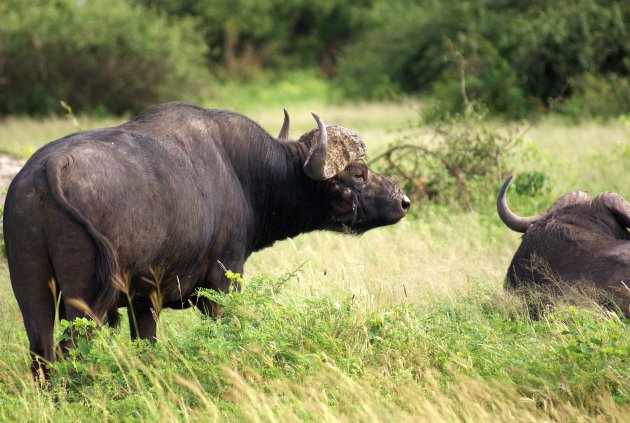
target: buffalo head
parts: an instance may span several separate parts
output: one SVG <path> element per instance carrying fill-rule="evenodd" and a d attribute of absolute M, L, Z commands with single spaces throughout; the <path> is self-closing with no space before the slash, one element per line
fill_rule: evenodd
<path fill-rule="evenodd" d="M 410 200 L 392 181 L 368 168 L 366 161 L 366 150 L 365 143 L 359 135 L 349 129 L 339 126 L 326 126 L 318 115 L 312 114 L 318 127 L 301 136 L 298 142 L 305 146 L 308 150 L 303 166 L 304 174 L 311 180 L 316 182 L 323 193 L 328 207 L 327 229 L 355 233 L 362 233 L 372 228 L 396 223 L 405 216 L 410 206 Z M 288 140 L 289 126 L 289 118 L 285 109 L 285 118 L 278 140 Z"/>

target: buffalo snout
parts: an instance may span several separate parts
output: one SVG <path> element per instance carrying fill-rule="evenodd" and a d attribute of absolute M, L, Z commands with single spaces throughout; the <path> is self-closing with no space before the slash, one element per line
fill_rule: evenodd
<path fill-rule="evenodd" d="M 389 179 L 375 172 L 370 172 L 368 182 L 360 194 L 357 200 L 359 205 L 358 210 L 358 216 L 356 230 L 361 232 L 375 227 L 393 224 L 405 217 L 409 210 L 411 203 L 409 197 Z"/>

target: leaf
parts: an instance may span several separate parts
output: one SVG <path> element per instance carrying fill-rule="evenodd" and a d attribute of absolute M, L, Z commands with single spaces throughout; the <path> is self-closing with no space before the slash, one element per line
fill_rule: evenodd
<path fill-rule="evenodd" d="M 590 342 L 593 344 L 601 347 L 603 345 L 603 341 L 602 340 L 598 338 L 592 337 L 591 339 L 590 337 Z"/>
<path fill-rule="evenodd" d="M 580 343 L 579 346 L 580 351 L 586 354 L 590 354 L 594 352 L 594 351 L 590 346 L 585 343 Z"/>

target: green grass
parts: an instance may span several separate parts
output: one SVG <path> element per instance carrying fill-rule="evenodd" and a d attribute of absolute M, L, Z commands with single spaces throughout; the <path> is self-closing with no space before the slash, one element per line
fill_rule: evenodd
<path fill-rule="evenodd" d="M 130 342 L 125 320 L 120 329 L 98 331 L 87 348 L 77 350 L 72 359 L 56 365 L 56 374 L 47 389 L 40 389 L 30 381 L 26 338 L 3 259 L 0 265 L 0 421 L 500 421 L 628 421 L 630 410 L 630 323 L 582 299 L 576 307 L 563 302 L 539 321 L 530 320 L 525 303 L 502 291 L 503 277 L 520 237 L 501 225 L 490 205 L 485 211 L 455 214 L 438 208 L 424 208 L 395 226 L 377 229 L 357 238 L 328 233 L 313 233 L 286 240 L 253 255 L 245 266 L 246 284 L 242 294 L 218 296 L 225 308 L 224 318 L 213 322 L 193 310 L 164 312 L 158 326 L 159 343 Z M 534 212 L 565 192 L 582 187 L 594 193 L 613 189 L 629 197 L 627 162 L 630 158 L 630 129 L 625 121 L 570 123 L 549 119 L 532 126 L 512 166 L 519 172 L 537 170 L 550 176 L 548 191 L 530 200 L 510 193 L 510 203 L 521 213 Z M 397 136 L 396 130 L 416 118 L 418 104 L 329 104 L 326 96 L 296 97 L 283 106 L 280 92 L 243 95 L 242 104 L 230 103 L 276 134 L 282 121 L 282 107 L 288 107 L 293 120 L 293 138 L 314 126 L 309 111 L 319 112 L 326 122 L 342 124 L 363 134 L 373 157 Z M 13 117 L 0 123 L 0 149 L 24 156 L 47 141 L 74 130 L 70 121 L 52 118 L 41 121 Z M 78 116 L 83 128 L 115 124 L 118 119 L 96 120 Z"/>
<path fill-rule="evenodd" d="M 216 420 L 280 421 L 293 420 L 350 420 L 501 421 L 588 420 L 598 415 L 621 421 L 630 404 L 629 327 L 614 315 L 595 308 L 560 307 L 541 321 L 529 321 L 524 305 L 487 286 L 474 284 L 451 299 L 428 298 L 403 304 L 373 305 L 360 295 L 337 299 L 327 296 L 302 297 L 292 292 L 286 278 L 257 277 L 248 281 L 242 294 L 211 295 L 225 306 L 225 316 L 217 321 L 205 319 L 196 311 L 166 312 L 157 332 L 161 340 L 157 345 L 129 341 L 125 329 L 97 331 L 88 347 L 75 351 L 67 361 L 56 363 L 56 372 L 47 390 L 38 389 L 29 381 L 24 350 L 12 334 L 17 329 L 4 323 L 0 332 L 8 341 L 0 375 L 0 417 L 1 421 Z"/>

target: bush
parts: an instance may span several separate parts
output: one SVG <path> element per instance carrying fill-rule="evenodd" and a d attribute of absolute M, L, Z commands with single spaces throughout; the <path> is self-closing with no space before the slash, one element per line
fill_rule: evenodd
<path fill-rule="evenodd" d="M 424 127 L 421 121 L 417 127 L 411 128 L 396 142 L 383 153 L 372 160 L 374 166 L 400 186 L 412 200 L 420 205 L 427 202 L 458 207 L 466 211 L 494 203 L 490 198 L 496 195 L 496 187 L 509 172 L 506 168 L 506 159 L 510 157 L 513 147 L 520 142 L 520 138 L 512 131 L 503 132 L 495 129 L 485 120 L 485 114 L 472 111 L 469 115 L 459 115 L 437 123 L 430 138 L 423 137 Z"/>
<path fill-rule="evenodd" d="M 408 0 L 398 0 L 393 2 L 377 1 L 369 16 L 369 30 L 343 50 L 339 63 L 340 87 L 348 95 L 365 98 L 381 98 L 392 89 L 410 93 L 428 94 L 441 101 L 450 113 L 462 111 L 463 102 L 460 93 L 461 72 L 465 71 L 467 89 L 471 99 L 485 103 L 491 111 L 518 118 L 548 109 L 558 97 L 570 97 L 575 90 L 569 82 L 587 73 L 598 75 L 617 75 L 620 79 L 630 76 L 630 44 L 626 26 L 630 19 L 630 3 L 607 0 L 557 0 L 550 2 L 519 2 L 499 1 L 463 2 L 453 0 L 412 2 Z"/>
<path fill-rule="evenodd" d="M 46 114 L 58 110 L 59 101 L 64 100 L 78 111 L 104 109 L 117 114 L 139 110 L 153 103 L 177 98 L 196 91 L 204 75 L 202 64 L 206 47 L 188 23 L 171 23 L 142 7 L 132 6 L 124 1 L 93 0 L 82 2 L 71 0 L 46 1 L 28 0 L 9 0 L 0 5 L 0 85 L 0 115 L 17 113 Z"/>
<path fill-rule="evenodd" d="M 375 99 L 385 98 L 394 91 L 421 92 L 427 89 L 448 64 L 441 47 L 443 37 L 450 32 L 456 31 L 462 20 L 449 19 L 449 15 L 438 13 L 442 7 L 436 2 L 426 2 L 422 4 L 404 1 L 385 2 L 381 1 L 376 3 L 366 18 L 368 30 L 342 51 L 338 61 L 339 65 L 339 89 L 349 96 L 358 98 Z"/>
<path fill-rule="evenodd" d="M 527 8 L 517 21 L 511 22 L 512 28 L 511 41 L 504 53 L 523 78 L 522 85 L 528 94 L 544 102 L 560 96 L 568 96 L 572 95 L 571 79 L 581 76 L 586 73 L 630 75 L 630 63 L 627 58 L 630 53 L 630 44 L 626 26 L 630 19 L 630 3 L 607 0 L 556 0 Z"/>
<path fill-rule="evenodd" d="M 570 82 L 574 94 L 564 102 L 558 103 L 557 110 L 561 113 L 567 115 L 573 118 L 588 117 L 597 117 L 610 118 L 622 115 L 630 111 L 630 77 L 620 77 L 614 74 L 605 76 L 600 76 L 588 73 Z"/>

